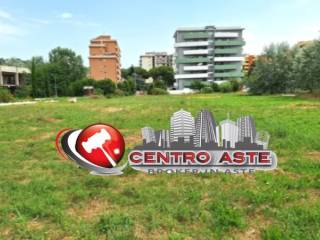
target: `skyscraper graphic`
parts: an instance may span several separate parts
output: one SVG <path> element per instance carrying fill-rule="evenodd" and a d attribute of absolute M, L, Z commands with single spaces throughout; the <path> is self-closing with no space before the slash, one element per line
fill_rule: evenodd
<path fill-rule="evenodd" d="M 145 127 L 141 129 L 142 136 L 144 144 L 155 143 L 156 143 L 155 132 L 153 128 L 149 127 Z"/>
<path fill-rule="evenodd" d="M 157 146 L 163 148 L 170 148 L 170 135 L 169 130 L 165 130 L 163 129 L 157 132 L 158 137 L 157 142 Z"/>
<path fill-rule="evenodd" d="M 191 114 L 190 112 L 184 111 L 182 108 L 181 110 L 174 113 L 171 118 L 170 131 L 170 141 L 173 142 L 177 142 L 182 140 L 187 143 L 188 143 L 192 142 L 195 134 L 195 124 L 194 119 Z"/>
<path fill-rule="evenodd" d="M 207 110 L 201 110 L 198 114 L 195 120 L 195 131 L 196 129 L 195 138 L 195 146 L 198 147 L 202 147 L 205 145 L 213 144 L 214 143 L 218 144 L 218 138 L 216 132 L 216 124 L 213 116 L 212 113 Z"/>
<path fill-rule="evenodd" d="M 254 121 L 252 117 L 250 116 L 244 116 L 237 119 L 238 133 L 238 140 L 239 142 L 248 143 L 254 143 L 256 138 L 256 130 Z"/>
<path fill-rule="evenodd" d="M 228 119 L 221 122 L 220 121 L 221 132 L 221 136 L 222 146 L 227 149 L 231 148 L 235 148 L 235 145 L 238 140 L 238 128 L 235 122 Z"/>

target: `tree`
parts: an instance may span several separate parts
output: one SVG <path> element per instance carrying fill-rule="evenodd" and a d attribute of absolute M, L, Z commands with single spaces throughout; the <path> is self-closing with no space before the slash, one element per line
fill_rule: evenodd
<path fill-rule="evenodd" d="M 85 70 L 82 59 L 80 55 L 76 55 L 76 53 L 70 49 L 58 47 L 54 49 L 49 53 L 49 61 L 50 65 L 49 69 L 50 83 L 56 85 L 59 95 L 66 95 L 70 94 L 69 89 L 71 83 L 78 80 L 82 79 L 85 75 Z"/>
<path fill-rule="evenodd" d="M 271 94 L 278 93 L 282 93 L 290 90 L 292 83 L 292 73 L 293 67 L 294 51 L 292 51 L 287 43 L 281 43 L 279 44 L 272 44 L 264 49 L 263 55 L 259 56 L 255 63 L 255 67 L 252 73 L 248 77 L 245 82 L 248 87 L 250 92 L 254 94 L 262 94 L 266 93 Z"/>
<path fill-rule="evenodd" d="M 129 79 L 122 82 L 118 83 L 117 87 L 125 93 L 125 95 L 131 95 L 135 94 L 136 90 L 136 86 L 135 81 L 131 78 L 129 78 Z"/>
<path fill-rule="evenodd" d="M 159 67 L 158 67 L 150 69 L 149 73 L 151 77 L 155 80 L 163 80 L 167 87 L 170 86 L 172 86 L 174 82 L 174 72 L 172 67 L 166 66 L 161 66 Z"/>
<path fill-rule="evenodd" d="M 314 90 L 319 90 L 320 88 L 320 50 L 320 39 L 311 44 L 311 45 L 304 48 L 302 52 L 298 53 L 294 63 L 294 71 L 293 73 L 296 86 L 297 87 L 304 90 L 309 90 L 310 92 L 314 92 Z"/>

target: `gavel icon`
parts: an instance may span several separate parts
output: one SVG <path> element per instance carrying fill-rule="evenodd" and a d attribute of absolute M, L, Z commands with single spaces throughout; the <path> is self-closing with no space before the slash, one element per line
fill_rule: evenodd
<path fill-rule="evenodd" d="M 86 142 L 82 142 L 82 145 L 85 150 L 87 153 L 91 153 L 92 151 L 93 150 L 98 148 L 101 149 L 104 154 L 109 161 L 112 165 L 114 167 L 116 166 L 116 162 L 114 160 L 109 154 L 103 147 L 103 145 L 106 141 L 111 140 L 111 136 L 110 135 L 105 129 L 101 129 L 101 130 L 90 137 L 88 139 Z M 114 153 L 117 154 L 119 151 L 119 149 L 114 149 Z"/>

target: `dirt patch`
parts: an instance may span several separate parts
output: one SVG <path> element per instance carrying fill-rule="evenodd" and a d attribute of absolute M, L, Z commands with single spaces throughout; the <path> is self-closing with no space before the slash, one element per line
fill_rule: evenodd
<path fill-rule="evenodd" d="M 267 228 L 268 226 L 272 224 L 271 220 L 265 218 L 262 213 L 261 210 L 259 210 L 253 215 L 255 216 L 249 216 L 248 225 L 249 225 L 248 228 L 243 231 L 234 233 L 235 239 L 246 240 L 250 240 L 261 239 L 261 234 L 262 230 Z"/>
<path fill-rule="evenodd" d="M 307 156 L 315 160 L 320 160 L 320 151 L 315 151 L 307 153 Z"/>
<path fill-rule="evenodd" d="M 51 138 L 53 135 L 53 133 L 46 133 L 42 134 L 32 137 L 32 140 L 45 140 Z"/>
<path fill-rule="evenodd" d="M 44 222 L 43 224 L 40 220 L 39 222 L 39 219 L 33 219 L 27 223 L 27 226 L 28 230 L 39 230 L 43 228 L 44 226 Z"/>
<path fill-rule="evenodd" d="M 280 106 L 277 108 L 284 109 L 299 109 L 303 110 L 314 109 L 320 109 L 320 105 L 319 104 L 309 103 L 311 104 L 304 103 L 301 103 L 297 104 L 291 104 Z"/>
<path fill-rule="evenodd" d="M 93 110 L 103 113 L 113 113 L 123 111 L 123 108 L 111 107 L 108 107 L 104 108 L 97 108 Z"/>
<path fill-rule="evenodd" d="M 7 227 L 9 228 L 5 228 L 1 230 L 0 231 L 0 237 L 6 237 L 4 238 L 8 237 L 8 239 L 11 234 L 11 228 Z"/>
<path fill-rule="evenodd" d="M 128 144 L 129 147 L 133 147 L 138 144 L 141 144 L 142 143 L 141 134 L 139 133 L 134 133 L 136 134 L 132 134 L 128 136 L 124 136 L 124 137 L 126 144 Z"/>
<path fill-rule="evenodd" d="M 85 204 L 83 208 L 79 208 L 77 207 L 71 208 L 68 210 L 68 214 L 74 217 L 78 217 L 83 219 L 90 220 L 101 214 L 103 214 L 107 208 L 110 209 L 110 204 L 105 201 L 106 200 L 100 199 L 94 199 L 87 203 L 89 204 Z"/>
<path fill-rule="evenodd" d="M 37 118 L 37 121 L 41 122 L 50 123 L 56 123 L 61 121 L 61 119 L 54 118 L 50 117 L 41 117 Z"/>

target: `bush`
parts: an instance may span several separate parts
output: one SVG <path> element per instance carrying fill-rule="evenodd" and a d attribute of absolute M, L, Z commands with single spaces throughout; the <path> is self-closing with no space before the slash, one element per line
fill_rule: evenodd
<path fill-rule="evenodd" d="M 168 93 L 167 91 L 161 88 L 152 88 L 149 92 L 148 90 L 148 94 L 153 95 L 167 95 Z"/>
<path fill-rule="evenodd" d="M 123 90 L 119 89 L 116 89 L 114 93 L 116 96 L 125 96 L 126 94 Z"/>
<path fill-rule="evenodd" d="M 241 86 L 240 82 L 239 81 L 234 79 L 235 80 L 231 80 L 230 82 L 232 86 L 232 91 L 235 92 L 240 90 Z"/>
<path fill-rule="evenodd" d="M 15 92 L 15 96 L 18 98 L 27 98 L 31 96 L 31 86 L 22 86 L 24 87 L 17 88 Z"/>
<path fill-rule="evenodd" d="M 102 89 L 98 88 L 97 87 L 94 91 L 94 95 L 99 96 L 105 95 L 104 94 L 104 93 Z"/>
<path fill-rule="evenodd" d="M 0 88 L 0 102 L 4 102 L 4 103 L 12 101 L 14 99 L 12 95 L 8 89 Z"/>
<path fill-rule="evenodd" d="M 219 87 L 220 91 L 224 93 L 231 92 L 232 92 L 232 84 L 229 82 L 224 82 L 220 84 Z"/>
<path fill-rule="evenodd" d="M 107 80 L 103 80 L 97 81 L 96 86 L 98 88 L 99 88 L 103 90 L 103 94 L 106 95 L 111 94 L 115 92 L 116 86 L 114 82 L 112 80 L 108 79 Z"/>
<path fill-rule="evenodd" d="M 70 86 L 70 94 L 74 96 L 83 96 L 84 94 L 83 86 L 91 86 L 95 87 L 95 86 L 97 82 L 95 80 L 87 78 L 84 78 L 84 79 L 73 82 Z"/>
<path fill-rule="evenodd" d="M 201 93 L 212 93 L 213 91 L 213 90 L 210 86 L 206 86 L 201 89 Z"/>
<path fill-rule="evenodd" d="M 194 90 L 200 90 L 206 86 L 202 83 L 203 82 L 196 80 L 198 81 L 192 81 L 190 85 L 190 88 Z"/>
<path fill-rule="evenodd" d="M 211 89 L 212 87 L 213 92 L 219 92 L 220 91 L 219 86 L 217 83 L 214 82 L 210 84 Z"/>

